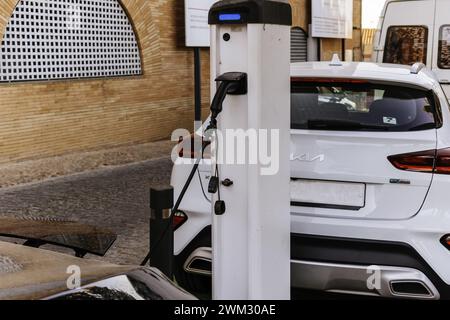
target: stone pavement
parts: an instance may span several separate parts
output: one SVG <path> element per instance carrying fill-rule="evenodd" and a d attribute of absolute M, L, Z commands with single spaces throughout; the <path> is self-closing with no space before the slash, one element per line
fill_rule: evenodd
<path fill-rule="evenodd" d="M 103 260 L 121 264 L 139 264 L 147 252 L 149 245 L 149 189 L 151 185 L 169 184 L 172 165 L 169 156 L 137 163 L 119 166 L 102 168 L 88 172 L 50 179 L 46 181 L 15 186 L 0 189 L 0 214 L 4 216 L 48 216 L 62 218 L 108 228 L 118 234 L 118 240 Z M 87 258 L 98 258 L 91 256 Z"/>

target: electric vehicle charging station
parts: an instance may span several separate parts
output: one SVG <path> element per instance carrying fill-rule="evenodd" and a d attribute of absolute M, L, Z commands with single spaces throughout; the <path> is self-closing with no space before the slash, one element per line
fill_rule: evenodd
<path fill-rule="evenodd" d="M 285 1 L 247 0 L 222 0 L 213 5 L 209 14 L 209 23 L 211 27 L 211 63 L 212 117 L 210 129 L 223 131 L 223 143 L 227 143 L 226 130 L 258 131 L 279 132 L 278 140 L 269 142 L 279 145 L 279 169 L 276 174 L 263 175 L 264 166 L 259 160 L 257 164 L 215 164 L 212 169 L 212 179 L 217 185 L 210 188 L 214 195 L 212 204 L 213 218 L 213 298 L 217 300 L 239 299 L 244 300 L 286 300 L 290 298 L 290 165 L 289 157 L 290 147 L 290 27 L 292 23 L 291 6 Z M 249 143 L 246 143 L 246 155 L 249 151 Z M 262 144 L 259 136 L 259 150 Z"/>

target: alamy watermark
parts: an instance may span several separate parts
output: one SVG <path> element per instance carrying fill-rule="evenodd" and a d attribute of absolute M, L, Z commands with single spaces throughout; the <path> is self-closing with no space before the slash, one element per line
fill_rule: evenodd
<path fill-rule="evenodd" d="M 377 291 L 381 290 L 381 286 L 382 274 L 381 268 L 378 266 L 373 265 L 368 267 L 366 271 L 368 275 L 367 282 L 366 281 L 367 287 L 370 291 Z"/>
<path fill-rule="evenodd" d="M 180 152 L 183 152 L 183 156 L 189 156 L 192 158 L 198 158 L 207 153 L 210 157 L 212 163 L 220 165 L 224 164 L 229 165 L 250 165 L 259 167 L 260 174 L 264 176 L 270 176 L 278 174 L 280 167 L 280 130 L 276 129 L 239 129 L 211 130 L 204 132 L 200 122 L 195 122 L 196 133 L 192 134 L 186 129 L 177 129 L 172 133 L 171 140 L 179 143 L 172 151 L 172 161 L 175 162 L 180 158 Z"/>
<path fill-rule="evenodd" d="M 80 266 L 76 265 L 72 265 L 67 268 L 66 273 L 70 275 L 67 279 L 66 284 L 68 289 L 71 290 L 76 290 L 81 288 L 81 270 Z"/>

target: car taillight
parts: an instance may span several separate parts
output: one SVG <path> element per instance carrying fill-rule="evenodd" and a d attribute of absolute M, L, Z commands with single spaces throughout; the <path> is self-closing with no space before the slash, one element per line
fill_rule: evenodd
<path fill-rule="evenodd" d="M 188 219 L 187 215 L 183 212 L 181 211 L 177 211 L 173 213 L 172 226 L 174 231 L 180 228 Z"/>
<path fill-rule="evenodd" d="M 203 158 L 207 158 L 211 155 L 205 150 L 210 144 L 210 141 L 205 141 L 201 136 L 194 134 L 189 135 L 191 136 L 184 137 L 180 137 L 178 142 L 179 152 L 179 157 L 183 158 L 187 158 L 196 159 L 200 157 Z M 201 140 L 201 145 L 200 143 Z"/>
<path fill-rule="evenodd" d="M 445 235 L 445 236 L 441 238 L 441 244 L 449 250 L 450 250 L 450 235 Z"/>
<path fill-rule="evenodd" d="M 417 152 L 397 155 L 389 156 L 388 159 L 397 169 L 408 171 L 432 173 L 434 169 L 435 161 L 436 150 L 426 150 L 428 151 Z"/>
<path fill-rule="evenodd" d="M 418 152 L 397 155 L 389 156 L 388 159 L 397 169 L 408 171 L 417 172 L 431 173 L 442 174 L 450 174 L 450 148 L 445 149 L 435 150 L 430 150 Z"/>
<path fill-rule="evenodd" d="M 435 169 L 435 173 L 442 174 L 450 174 L 450 149 L 440 149 L 442 150 L 437 150 L 436 159 Z"/>

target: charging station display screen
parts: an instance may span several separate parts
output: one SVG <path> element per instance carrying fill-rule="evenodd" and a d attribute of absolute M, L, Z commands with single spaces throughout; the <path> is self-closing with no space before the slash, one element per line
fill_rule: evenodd
<path fill-rule="evenodd" d="M 219 14 L 219 21 L 240 21 L 241 19 L 241 14 L 237 13 L 222 13 L 224 14 Z"/>

